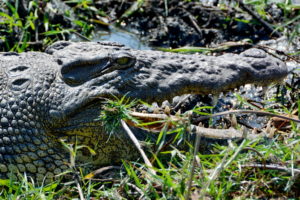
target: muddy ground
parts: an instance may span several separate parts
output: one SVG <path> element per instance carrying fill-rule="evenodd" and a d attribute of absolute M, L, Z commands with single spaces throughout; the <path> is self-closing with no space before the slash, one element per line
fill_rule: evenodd
<path fill-rule="evenodd" d="M 171 0 L 166 5 L 164 0 L 157 0 L 147 1 L 143 4 L 134 6 L 132 2 L 126 1 L 110 0 L 112 1 L 97 1 L 96 7 L 102 9 L 108 14 L 109 22 L 117 22 L 123 27 L 140 35 L 144 41 L 148 42 L 151 46 L 168 47 L 175 48 L 185 46 L 212 46 L 229 41 L 240 41 L 246 39 L 250 39 L 254 44 L 261 40 L 266 40 L 277 37 L 281 34 L 270 29 L 249 13 L 237 6 L 233 6 L 236 4 L 233 0 L 230 7 L 225 5 L 223 7 L 217 6 L 217 3 L 211 4 L 203 4 L 199 2 L 195 2 Z M 271 24 L 281 22 L 284 17 L 284 11 L 274 4 L 270 4 L 267 9 L 267 17 L 266 21 Z M 128 10 L 134 10 L 130 15 Z"/>
<path fill-rule="evenodd" d="M 137 34 L 144 42 L 153 47 L 157 47 L 176 48 L 185 46 L 214 47 L 226 42 L 247 41 L 253 45 L 263 40 L 275 39 L 283 35 L 282 29 L 275 29 L 275 25 L 285 24 L 288 19 L 292 19 L 296 17 L 300 14 L 300 10 L 294 9 L 288 10 L 275 4 L 265 4 L 264 15 L 259 15 L 252 5 L 245 5 L 238 0 L 226 1 L 203 1 L 153 0 L 136 1 L 112 0 L 102 0 L 94 1 L 86 6 L 75 1 L 68 1 L 54 0 L 50 1 L 30 0 L 22 0 L 18 1 L 8 0 L 11 6 L 1 3 L 0 11 L 4 12 L 15 18 L 15 9 L 24 25 L 28 26 L 31 13 L 35 13 L 38 18 L 34 20 L 35 30 L 28 29 L 26 33 L 28 36 L 27 42 L 32 43 L 37 43 L 42 41 L 47 37 L 54 40 L 61 39 L 70 39 L 71 34 L 67 32 L 60 34 L 47 35 L 43 34 L 48 29 L 44 26 L 46 18 L 52 29 L 58 30 L 63 29 L 74 29 L 84 37 L 93 37 L 97 30 L 101 29 L 109 32 L 110 27 L 117 26 L 129 31 Z M 0 35 L 6 37 L 9 42 L 21 41 L 25 37 L 23 31 L 24 27 L 14 26 L 15 30 L 7 31 L 8 26 L 0 23 Z M 289 32 L 293 32 L 299 28 L 297 20 L 283 27 Z M 242 49 L 239 45 L 238 49 L 243 50 L 252 46 L 244 45 Z M 294 38 L 291 40 L 298 40 Z M 80 21 L 81 25 L 77 22 Z"/>

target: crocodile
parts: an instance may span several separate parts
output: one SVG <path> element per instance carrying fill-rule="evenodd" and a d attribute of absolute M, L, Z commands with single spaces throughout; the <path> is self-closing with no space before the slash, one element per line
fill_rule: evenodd
<path fill-rule="evenodd" d="M 113 42 L 76 42 L 60 41 L 51 45 L 43 52 L 26 52 L 22 53 L 6 52 L 0 54 L 0 115 L 0 179 L 18 179 L 19 175 L 24 173 L 38 181 L 51 180 L 69 168 L 69 152 L 61 140 L 72 143 L 77 142 L 81 144 L 91 145 L 97 154 L 91 156 L 88 151 L 80 151 L 76 162 L 83 165 L 89 163 L 95 167 L 120 163 L 122 159 L 130 160 L 138 158 L 138 153 L 126 134 L 120 130 L 115 133 L 107 133 L 98 119 L 103 98 L 126 96 L 133 99 L 141 99 L 148 102 L 160 102 L 178 95 L 187 94 L 216 94 L 234 89 L 246 84 L 266 85 L 282 81 L 288 73 L 286 65 L 280 60 L 259 49 L 250 49 L 238 54 L 229 53 L 217 56 L 179 54 L 149 50 L 135 50 Z M 139 139 L 145 136 L 136 134 Z"/>

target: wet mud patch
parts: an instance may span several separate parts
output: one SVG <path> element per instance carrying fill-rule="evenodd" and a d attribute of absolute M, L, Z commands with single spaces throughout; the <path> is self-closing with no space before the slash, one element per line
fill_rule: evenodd
<path fill-rule="evenodd" d="M 152 46 L 161 47 L 168 47 L 175 48 L 185 46 L 212 46 L 229 41 L 240 41 L 244 39 L 250 40 L 255 43 L 261 40 L 267 40 L 271 38 L 271 32 L 257 20 L 242 10 L 232 6 L 226 6 L 204 5 L 199 2 L 178 1 L 172 0 L 166 2 L 160 0 L 146 1 L 140 4 L 133 2 L 111 0 L 113 1 L 100 1 L 96 3 L 96 7 L 103 9 L 109 16 L 111 22 L 117 22 L 124 28 L 134 32 L 141 36 L 141 38 Z M 270 5 L 270 11 L 274 12 L 274 20 L 281 20 L 282 11 L 278 8 Z"/>

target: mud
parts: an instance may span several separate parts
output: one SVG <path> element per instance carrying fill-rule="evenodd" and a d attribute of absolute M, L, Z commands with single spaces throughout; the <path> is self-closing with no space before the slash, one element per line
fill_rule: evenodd
<path fill-rule="evenodd" d="M 214 5 L 204 5 L 199 2 L 195 2 L 171 0 L 166 5 L 164 0 L 156 0 L 146 1 L 139 8 L 137 4 L 136 8 L 130 15 L 128 12 L 134 3 L 130 1 L 112 0 L 110 1 L 98 1 L 95 7 L 101 9 L 109 15 L 110 22 L 115 22 L 124 28 L 139 34 L 141 38 L 152 46 L 159 47 L 168 47 L 175 48 L 185 46 L 214 46 L 229 41 L 240 41 L 244 39 L 250 39 L 253 43 L 257 43 L 258 41 L 271 39 L 274 35 L 254 18 L 245 12 L 242 11 L 233 6 L 224 6 L 221 8 Z M 283 20 L 283 11 L 274 4 L 269 6 L 269 14 L 273 16 L 270 22 Z"/>

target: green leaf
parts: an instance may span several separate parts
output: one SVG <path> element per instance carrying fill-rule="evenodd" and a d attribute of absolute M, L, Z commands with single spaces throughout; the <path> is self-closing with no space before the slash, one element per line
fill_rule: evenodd
<path fill-rule="evenodd" d="M 73 29 L 65 29 L 61 30 L 55 30 L 47 31 L 43 33 L 42 34 L 46 36 L 56 35 L 61 34 L 73 32 L 75 32 L 75 30 Z"/>

